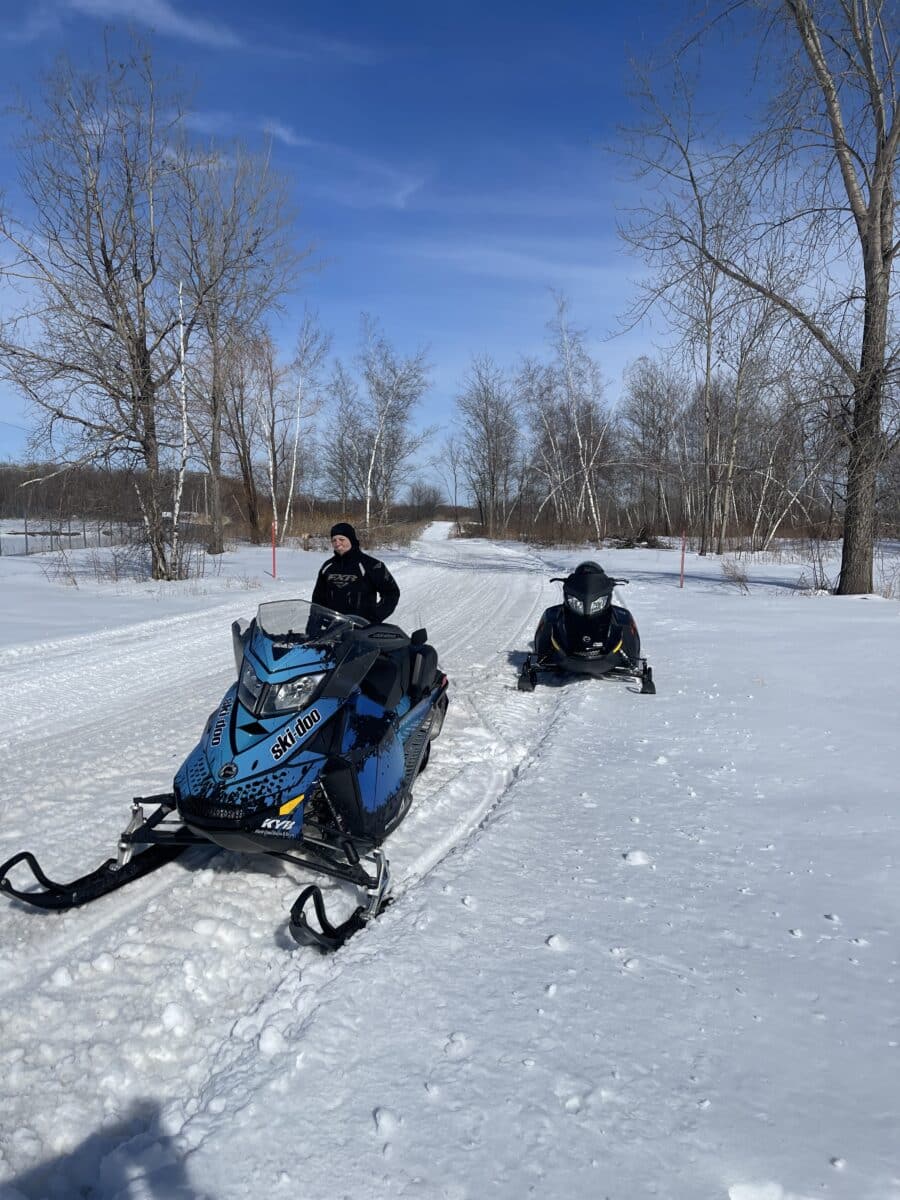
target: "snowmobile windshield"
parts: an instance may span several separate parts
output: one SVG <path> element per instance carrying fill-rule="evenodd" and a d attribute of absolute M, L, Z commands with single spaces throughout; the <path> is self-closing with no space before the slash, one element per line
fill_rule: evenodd
<path fill-rule="evenodd" d="M 258 628 L 270 637 L 305 639 L 367 626 L 367 622 L 361 618 L 341 614 L 304 600 L 282 600 L 261 604 L 258 609 L 256 620 Z"/>

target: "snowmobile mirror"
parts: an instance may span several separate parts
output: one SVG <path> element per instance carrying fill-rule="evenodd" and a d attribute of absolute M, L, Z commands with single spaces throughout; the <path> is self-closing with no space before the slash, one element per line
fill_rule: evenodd
<path fill-rule="evenodd" d="M 348 661 L 344 661 L 333 673 L 320 694 L 321 699 L 327 698 L 346 699 L 363 680 L 379 656 L 378 651 L 370 651 Z"/>
<path fill-rule="evenodd" d="M 427 643 L 427 630 L 423 628 L 414 631 L 410 636 L 410 642 L 414 645 L 421 645 Z"/>
<path fill-rule="evenodd" d="M 237 673 L 240 674 L 244 656 L 244 648 L 246 641 L 246 635 L 249 628 L 249 624 L 246 620 L 238 619 L 233 622 L 231 627 L 233 643 L 233 647 L 236 669 Z"/>

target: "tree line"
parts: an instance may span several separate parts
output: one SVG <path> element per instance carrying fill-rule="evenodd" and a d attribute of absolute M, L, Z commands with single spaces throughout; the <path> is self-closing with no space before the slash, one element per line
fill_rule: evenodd
<path fill-rule="evenodd" d="M 478 353 L 460 385 L 442 443 L 416 420 L 432 376 L 426 351 L 399 352 L 373 316 L 362 314 L 359 350 L 351 362 L 331 358 L 331 337 L 307 311 L 290 354 L 281 353 L 268 327 L 311 259 L 309 247 L 297 248 L 288 184 L 264 153 L 188 139 L 178 86 L 157 79 L 149 52 L 138 48 L 89 75 L 63 61 L 46 82 L 42 108 L 23 112 L 19 162 L 28 221 L 0 202 L 3 278 L 22 292 L 20 311 L 0 324 L 0 373 L 33 402 L 40 423 L 36 440 L 72 467 L 103 468 L 129 480 L 157 579 L 177 575 L 179 515 L 191 477 L 203 479 L 210 552 L 222 552 L 227 522 L 238 522 L 255 541 L 288 531 L 300 505 L 332 504 L 370 527 L 385 523 L 401 500 L 424 512 L 442 498 L 467 507 L 487 535 L 589 539 L 690 534 L 702 552 L 720 552 L 735 535 L 757 550 L 786 533 L 842 537 L 841 592 L 871 591 L 875 539 L 899 529 L 900 423 L 895 267 L 898 247 L 895 190 L 900 134 L 897 13 L 879 0 L 776 0 L 705 8 L 706 17 L 657 68 L 645 63 L 637 73 L 643 117 L 621 144 L 645 185 L 640 206 L 622 222 L 621 235 L 649 267 L 630 321 L 655 311 L 664 318 L 670 348 L 632 363 L 616 406 L 605 397 L 601 351 L 558 296 L 545 347 L 510 366 Z M 694 84 L 707 46 L 725 24 L 755 14 L 777 73 L 753 130 L 741 141 L 720 138 L 696 113 Z"/>
<path fill-rule="evenodd" d="M 476 356 L 458 385 L 452 420 L 443 430 L 418 430 L 415 411 L 431 385 L 425 351 L 402 356 L 370 318 L 363 319 L 359 353 L 351 363 L 328 357 L 330 339 L 309 312 L 304 316 L 292 359 L 281 361 L 269 335 L 234 344 L 222 369 L 218 479 L 213 489 L 211 463 L 184 473 L 180 488 L 191 522 L 202 521 L 210 549 L 226 534 L 267 542 L 274 522 L 278 537 L 324 532 L 337 515 L 351 515 L 370 531 L 398 518 L 427 519 L 443 504 L 468 526 L 490 537 L 601 542 L 614 536 L 635 542 L 687 534 L 700 551 L 720 553 L 736 545 L 765 551 L 778 536 L 840 538 L 844 523 L 848 449 L 839 391 L 828 371 L 803 374 L 785 324 L 760 322 L 758 312 L 735 308 L 718 333 L 713 371 L 694 370 L 689 356 L 642 357 L 627 370 L 622 398 L 613 405 L 604 392 L 602 358 L 585 330 L 574 325 L 567 300 L 557 297 L 544 352 L 505 368 L 486 354 Z M 41 512 L 142 518 L 133 470 L 43 466 L 0 468 L 0 516 Z M 887 439 L 876 486 L 876 535 L 900 534 L 900 447 Z M 174 494 L 179 470 L 169 467 L 168 494 Z M 164 528 L 170 528 L 171 510 L 163 510 Z M 203 408 L 189 407 L 191 425 Z"/>

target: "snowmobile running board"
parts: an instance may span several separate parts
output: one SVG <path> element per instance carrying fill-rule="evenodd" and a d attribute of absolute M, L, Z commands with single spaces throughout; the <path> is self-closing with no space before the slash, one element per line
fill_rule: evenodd
<path fill-rule="evenodd" d="M 564 674 L 566 669 L 553 662 L 534 661 L 529 653 L 526 657 L 517 679 L 517 690 L 525 692 L 533 692 L 537 686 L 539 670 L 557 674 Z M 631 672 L 611 671 L 597 678 L 623 678 L 641 681 L 640 694 L 656 694 L 656 687 L 653 677 L 653 671 L 645 659 L 641 659 L 642 667 Z"/>

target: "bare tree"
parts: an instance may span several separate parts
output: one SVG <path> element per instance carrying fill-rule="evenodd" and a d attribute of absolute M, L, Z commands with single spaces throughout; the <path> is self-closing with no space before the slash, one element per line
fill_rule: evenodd
<path fill-rule="evenodd" d="M 179 325 L 187 345 L 199 319 L 196 304 L 180 320 L 178 298 L 179 263 L 173 249 L 171 217 L 180 176 L 169 150 L 179 113 L 178 95 L 160 97 L 148 52 L 108 58 L 102 75 L 80 74 L 64 59 L 45 83 L 43 110 L 23 112 L 24 133 L 19 147 L 21 184 L 32 210 L 30 227 L 17 222 L 5 207 L 0 210 L 0 239 L 10 260 L 2 271 L 7 280 L 24 288 L 21 313 L 0 327 L 0 370 L 43 414 L 42 435 L 50 441 L 60 435 L 68 457 L 81 461 L 107 461 L 141 468 L 133 477 L 145 525 L 153 578 L 170 579 L 173 571 L 165 519 L 168 450 L 179 442 L 180 417 L 168 391 L 180 364 Z"/>
<path fill-rule="evenodd" d="M 340 361 L 335 361 L 326 391 L 329 401 L 328 426 L 324 436 L 320 459 L 321 472 L 327 495 L 337 500 L 343 512 L 348 512 L 351 501 L 361 499 L 365 494 L 366 475 L 364 422 L 358 383 Z"/>
<path fill-rule="evenodd" d="M 673 149 L 674 118 L 655 126 L 656 148 L 648 144 L 648 160 L 658 153 L 659 172 L 668 182 L 666 208 L 652 217 L 665 216 L 673 238 L 692 248 L 721 274 L 778 306 L 833 362 L 846 381 L 848 426 L 843 552 L 838 592 L 846 594 L 872 591 L 877 477 L 886 448 L 882 415 L 887 380 L 897 365 L 900 341 L 890 319 L 898 245 L 895 181 L 900 145 L 900 97 L 897 85 L 898 26 L 896 6 L 881 0 L 781 0 L 767 6 L 766 46 L 769 57 L 780 40 L 784 82 L 757 134 L 745 145 L 717 152 Z M 742 178 L 747 207 L 737 206 L 741 232 L 719 249 L 699 234 L 708 197 L 731 193 L 736 177 Z"/>
<path fill-rule="evenodd" d="M 362 346 L 356 362 L 362 386 L 338 360 L 334 366 L 329 388 L 333 406 L 332 424 L 335 432 L 326 451 L 324 469 L 344 506 L 350 498 L 363 504 L 365 528 L 370 528 L 376 505 L 381 521 L 386 521 L 392 504 L 415 452 L 421 447 L 433 431 L 429 429 L 417 432 L 412 429 L 412 416 L 429 385 L 429 369 L 423 349 L 403 358 L 389 343 L 373 319 L 363 315 Z"/>
<path fill-rule="evenodd" d="M 223 553 L 224 541 L 220 480 L 222 464 L 222 432 L 225 401 L 223 371 L 231 346 L 249 336 L 268 310 L 276 307 L 297 279 L 303 256 L 295 250 L 290 239 L 291 217 L 287 203 L 287 181 L 273 170 L 268 155 L 254 156 L 236 142 L 224 153 L 208 149 L 200 152 L 182 142 L 178 158 L 181 174 L 174 234 L 185 264 L 187 284 L 198 313 L 198 331 L 204 342 L 206 371 L 198 397 L 194 427 L 209 474 L 210 534 L 209 553 Z"/>
<path fill-rule="evenodd" d="M 483 528 L 489 538 L 507 527 L 515 499 L 515 487 L 520 449 L 519 417 L 513 391 L 503 371 L 486 355 L 474 359 L 457 400 L 457 407 L 462 420 L 459 435 L 462 451 L 461 459 L 466 480 L 479 511 Z"/>
<path fill-rule="evenodd" d="M 331 344 L 331 337 L 319 328 L 317 314 L 305 309 L 298 333 L 294 357 L 291 366 L 291 376 L 294 387 L 293 430 L 290 457 L 290 466 L 284 524 L 285 535 L 290 522 L 295 491 L 303 480 L 314 475 L 311 461 L 313 440 L 311 435 L 301 447 L 304 421 L 309 421 L 318 414 L 323 402 L 321 391 L 321 372 Z"/>
<path fill-rule="evenodd" d="M 431 467 L 444 483 L 454 511 L 454 519 L 458 536 L 462 532 L 459 517 L 459 496 L 460 484 L 464 476 L 464 452 L 461 440 L 458 434 L 452 434 L 444 443 L 439 453 L 431 462 Z"/>
<path fill-rule="evenodd" d="M 543 497 L 535 514 L 535 520 L 548 505 L 559 524 L 573 530 L 587 526 L 599 542 L 605 524 L 600 496 L 612 422 L 604 403 L 600 366 L 588 352 L 585 332 L 571 327 L 566 299 L 558 296 L 556 316 L 549 325 L 554 356 L 550 363 L 525 359 L 516 379 L 517 392 L 529 415 L 533 436 L 531 471 L 540 478 Z"/>
<path fill-rule="evenodd" d="M 304 396 L 301 388 L 295 387 L 289 366 L 279 363 L 275 345 L 270 336 L 266 335 L 257 341 L 256 377 L 258 386 L 256 401 L 259 434 L 264 453 L 266 474 L 275 533 L 282 542 L 287 530 L 287 515 L 290 511 L 296 479 L 297 458 L 301 424 L 304 417 Z"/>
<path fill-rule="evenodd" d="M 443 501 L 443 495 L 441 489 L 435 485 L 421 478 L 416 478 L 410 483 L 408 491 L 408 501 L 413 519 L 417 521 L 434 518 L 438 506 Z"/>
<path fill-rule="evenodd" d="M 223 441 L 224 461 L 227 467 L 237 471 L 243 493 L 246 519 L 252 543 L 258 544 L 263 540 L 262 521 L 262 507 L 256 462 L 260 446 L 263 422 L 259 401 L 268 378 L 267 362 L 269 354 L 266 334 L 259 332 L 241 341 L 230 344 L 221 367 L 223 406 Z"/>
<path fill-rule="evenodd" d="M 687 388 L 685 380 L 667 366 L 642 356 L 626 372 L 626 389 L 620 410 L 623 424 L 623 446 L 631 475 L 638 480 L 635 499 L 638 505 L 641 525 L 652 533 L 672 534 L 673 528 L 671 481 L 676 475 L 677 452 L 674 444 Z M 684 491 L 686 481 L 682 478 L 680 492 Z M 679 494 L 677 498 L 680 510 L 683 497 Z"/>

